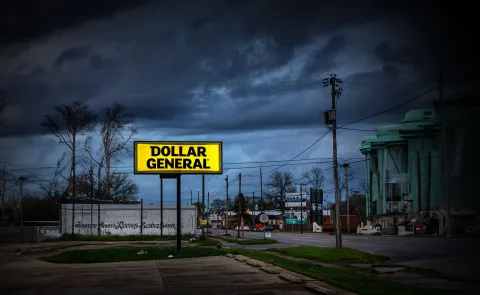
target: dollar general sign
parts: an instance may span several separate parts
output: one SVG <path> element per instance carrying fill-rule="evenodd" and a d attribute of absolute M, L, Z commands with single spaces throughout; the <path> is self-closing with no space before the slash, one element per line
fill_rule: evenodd
<path fill-rule="evenodd" d="M 134 174 L 223 174 L 222 159 L 222 142 L 162 142 L 134 141 Z"/>

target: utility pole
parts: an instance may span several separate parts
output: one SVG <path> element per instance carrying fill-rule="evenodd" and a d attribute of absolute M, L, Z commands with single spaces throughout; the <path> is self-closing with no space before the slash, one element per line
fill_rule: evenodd
<path fill-rule="evenodd" d="M 197 203 L 196 207 L 197 215 L 197 228 L 201 227 L 200 226 L 201 213 L 200 206 L 200 191 L 197 190 Z"/>
<path fill-rule="evenodd" d="M 452 233 L 451 214 L 450 183 L 450 168 L 448 156 L 448 137 L 447 126 L 445 118 L 446 112 L 446 108 L 444 104 L 443 93 L 443 68 L 442 61 L 440 61 L 439 66 L 439 102 L 441 110 L 440 114 L 441 124 L 441 132 L 442 146 L 441 150 L 443 165 L 443 186 L 444 200 L 446 203 L 446 236 L 450 237 Z"/>
<path fill-rule="evenodd" d="M 226 214 L 225 218 L 226 228 L 226 235 L 228 235 L 228 231 L 229 227 L 228 222 L 228 208 L 229 204 L 228 191 L 229 185 L 228 176 L 227 174 L 225 179 L 226 183 Z"/>
<path fill-rule="evenodd" d="M 342 242 L 340 218 L 340 200 L 338 168 L 337 153 L 337 145 L 336 130 L 337 126 L 336 113 L 336 100 L 341 96 L 342 88 L 336 89 L 342 81 L 336 77 L 336 74 L 331 74 L 329 78 L 325 78 L 323 81 L 323 86 L 326 87 L 331 86 L 332 109 L 324 113 L 326 125 L 331 125 L 330 129 L 332 133 L 333 141 L 333 162 L 335 193 L 335 205 L 336 237 L 336 248 L 342 248 Z"/>
<path fill-rule="evenodd" d="M 3 165 L 2 185 L 1 206 L 1 220 L 2 222 L 5 218 L 5 208 L 6 190 L 6 162 L 4 162 Z"/>
<path fill-rule="evenodd" d="M 238 227 L 237 238 L 240 238 L 240 228 L 242 224 L 242 218 L 241 214 L 242 210 L 241 201 L 241 173 L 239 173 L 239 186 L 238 203 Z M 243 231 L 243 228 L 242 229 Z"/>
<path fill-rule="evenodd" d="M 19 200 L 20 218 L 20 226 L 23 227 L 23 204 L 22 200 L 23 196 L 23 187 L 25 182 L 28 181 L 28 178 L 24 176 L 20 176 L 19 178 L 18 176 L 19 194 Z M 22 237 L 23 239 L 23 234 Z"/>
<path fill-rule="evenodd" d="M 190 204 L 193 205 L 193 198 L 192 189 L 190 192 L 191 201 Z"/>
<path fill-rule="evenodd" d="M 263 182 L 262 171 L 262 167 L 260 167 L 260 210 L 263 214 Z"/>
<path fill-rule="evenodd" d="M 345 184 L 346 194 L 347 212 L 347 232 L 350 233 L 350 217 L 349 199 L 348 180 L 348 173 L 349 163 L 345 163 L 341 166 L 343 167 L 345 172 L 344 171 Z"/>
<path fill-rule="evenodd" d="M 207 197 L 207 209 L 211 208 L 209 207 L 210 201 L 210 192 L 208 192 Z"/>
<path fill-rule="evenodd" d="M 251 213 L 252 219 L 252 231 L 255 225 L 255 213 L 256 215 L 255 208 L 255 192 L 253 192 L 252 195 L 252 210 L 250 210 L 254 212 Z"/>
<path fill-rule="evenodd" d="M 94 182 L 93 173 L 93 169 L 92 166 L 89 170 L 90 186 L 90 197 L 91 209 L 90 214 L 91 218 L 90 229 L 90 235 L 93 235 L 93 206 L 94 188 Z"/>
<path fill-rule="evenodd" d="M 300 215 L 301 217 L 300 222 L 301 234 L 303 234 L 303 205 L 302 207 L 303 201 L 303 184 L 300 184 Z"/>

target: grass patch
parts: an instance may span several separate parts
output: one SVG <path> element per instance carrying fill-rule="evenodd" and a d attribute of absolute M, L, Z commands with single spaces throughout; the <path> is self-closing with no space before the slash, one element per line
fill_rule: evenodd
<path fill-rule="evenodd" d="M 406 285 L 377 277 L 373 274 L 359 274 L 351 271 L 332 268 L 295 261 L 262 251 L 235 249 L 229 249 L 227 253 L 240 254 L 275 265 L 282 268 L 319 280 L 331 285 L 363 295 L 403 295 L 407 294 L 412 295 L 439 295 L 456 294 L 456 291 L 448 291 L 426 288 L 418 286 Z"/>
<path fill-rule="evenodd" d="M 389 257 L 364 252 L 348 248 L 333 248 L 325 247 L 303 246 L 297 246 L 299 247 L 279 248 L 267 249 L 270 251 L 294 257 L 310 259 L 330 263 L 344 264 L 351 263 L 379 263 L 388 261 Z"/>
<path fill-rule="evenodd" d="M 52 239 L 46 240 L 47 242 L 70 241 L 165 241 L 176 240 L 176 235 L 171 236 L 149 235 L 142 235 L 144 236 L 136 235 L 129 235 L 125 236 L 115 235 L 100 235 L 102 236 L 94 235 L 81 235 L 64 234 L 60 238 L 56 239 Z M 191 234 L 182 235 L 182 240 L 188 240 L 194 236 Z"/>
<path fill-rule="evenodd" d="M 273 239 L 247 239 L 243 240 L 235 239 L 230 239 L 229 242 L 235 243 L 243 245 L 256 245 L 269 244 L 273 244 L 277 243 L 277 241 Z"/>
<path fill-rule="evenodd" d="M 219 242 L 218 240 L 209 238 L 205 238 L 207 239 L 198 239 L 193 241 L 192 243 L 197 244 L 201 246 L 216 246 Z"/>
<path fill-rule="evenodd" d="M 404 270 L 399 270 L 398 272 L 410 273 L 414 273 L 422 275 L 426 277 L 430 277 L 435 278 L 442 279 L 450 281 L 454 281 L 472 284 L 479 286 L 480 284 L 479 282 L 463 277 L 450 274 L 446 274 L 442 272 L 435 269 L 421 268 L 398 264 L 381 263 L 377 264 L 372 264 L 372 272 L 376 273 L 380 273 L 374 270 L 375 267 L 397 267 L 404 268 Z"/>
<path fill-rule="evenodd" d="M 55 263 L 104 263 L 111 262 L 132 261 L 153 260 L 168 259 L 168 255 L 174 255 L 174 259 L 185 258 L 190 258 L 212 256 L 218 256 L 223 253 L 215 249 L 196 247 L 184 247 L 178 252 L 175 247 L 114 247 L 116 248 L 111 248 L 84 250 L 74 250 L 53 255 L 40 257 L 39 259 L 43 261 Z M 143 250 L 147 254 L 137 254 Z"/>

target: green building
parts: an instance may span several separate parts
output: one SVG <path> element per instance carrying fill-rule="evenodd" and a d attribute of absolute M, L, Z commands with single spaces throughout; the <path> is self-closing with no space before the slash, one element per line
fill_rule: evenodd
<path fill-rule="evenodd" d="M 446 224 L 452 224 L 452 232 L 464 231 L 466 227 L 478 226 L 478 214 L 480 207 L 479 197 L 474 199 L 472 185 L 479 175 L 474 169 L 471 159 L 475 158 L 473 140 L 478 129 L 473 125 L 474 113 L 478 114 L 479 102 L 474 100 L 456 100 L 433 104 L 435 108 L 429 109 L 413 110 L 406 113 L 404 119 L 398 124 L 378 128 L 375 136 L 368 136 L 363 139 L 360 150 L 366 159 L 367 216 L 383 227 L 394 227 L 403 222 L 407 222 L 413 218 L 428 220 L 431 216 L 439 220 L 438 233 L 442 234 Z M 446 132 L 442 132 L 440 121 L 440 114 L 443 120 Z"/>

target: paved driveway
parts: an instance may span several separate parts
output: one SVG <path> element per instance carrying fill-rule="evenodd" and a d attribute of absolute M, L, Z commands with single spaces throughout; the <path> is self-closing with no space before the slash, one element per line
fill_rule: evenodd
<path fill-rule="evenodd" d="M 301 286 L 281 281 L 278 276 L 265 273 L 260 270 L 226 257 L 214 257 L 187 259 L 93 264 L 75 264 L 69 265 L 55 264 L 39 261 L 29 257 L 2 255 L 3 262 L 0 266 L 0 284 L 3 295 L 31 295 L 35 294 L 64 295 L 95 295 L 106 294 L 125 295 L 154 294 L 158 295 L 213 294 L 237 295 L 244 294 L 259 294 L 272 295 L 276 294 L 295 295 L 311 294 Z"/>

